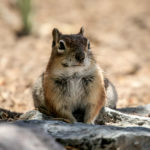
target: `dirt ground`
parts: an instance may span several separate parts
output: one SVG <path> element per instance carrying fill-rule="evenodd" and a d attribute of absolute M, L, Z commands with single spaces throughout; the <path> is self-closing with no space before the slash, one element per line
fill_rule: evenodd
<path fill-rule="evenodd" d="M 18 38 L 15 33 L 21 28 L 21 20 L 16 5 L 15 0 L 2 0 L 0 4 L 0 108 L 3 108 L 18 112 L 24 112 L 33 109 L 33 105 L 31 93 L 31 88 L 33 83 L 36 79 L 45 69 L 51 50 L 51 31 L 55 26 L 64 33 L 77 33 L 82 25 L 85 29 L 85 33 L 89 38 L 91 42 L 92 51 L 107 77 L 115 84 L 119 96 L 118 107 L 136 106 L 150 103 L 150 0 L 88 0 L 84 1 L 80 0 L 42 0 L 33 0 L 34 7 L 33 10 L 34 15 L 32 19 L 34 24 L 34 33 L 29 36 Z"/>

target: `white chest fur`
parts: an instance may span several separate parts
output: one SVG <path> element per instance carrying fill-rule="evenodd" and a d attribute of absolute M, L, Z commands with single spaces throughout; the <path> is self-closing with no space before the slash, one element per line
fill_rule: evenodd
<path fill-rule="evenodd" d="M 77 67 L 79 68 L 69 68 L 61 70 L 58 70 L 55 75 L 56 78 L 54 79 L 55 85 L 55 89 L 57 89 L 57 92 L 61 93 L 58 95 L 61 95 L 60 98 L 63 97 L 63 99 L 69 101 L 73 103 L 77 103 L 82 100 L 86 98 L 88 93 L 88 85 L 94 80 L 94 76 L 95 72 L 94 68 L 90 69 L 85 69 L 81 68 Z"/>

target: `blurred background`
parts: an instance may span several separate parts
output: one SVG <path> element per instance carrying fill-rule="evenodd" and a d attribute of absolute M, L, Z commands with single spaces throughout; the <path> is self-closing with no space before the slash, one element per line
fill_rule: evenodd
<path fill-rule="evenodd" d="M 14 111 L 21 112 L 25 112 L 33 108 L 31 89 L 33 83 L 40 74 L 44 71 L 50 55 L 51 47 L 51 32 L 54 27 L 58 28 L 62 33 L 77 33 L 82 25 L 85 29 L 85 35 L 90 39 L 92 50 L 97 60 L 104 71 L 106 76 L 115 84 L 119 96 L 118 107 L 125 107 L 141 105 L 150 103 L 150 0 L 69 0 L 1 0 L 0 7 L 0 107 Z"/>

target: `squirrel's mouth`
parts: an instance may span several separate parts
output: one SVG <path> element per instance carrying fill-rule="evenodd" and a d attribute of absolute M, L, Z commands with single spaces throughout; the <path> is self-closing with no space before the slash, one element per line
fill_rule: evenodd
<path fill-rule="evenodd" d="M 65 67 L 76 67 L 83 66 L 83 64 L 72 64 L 62 63 L 62 66 Z"/>

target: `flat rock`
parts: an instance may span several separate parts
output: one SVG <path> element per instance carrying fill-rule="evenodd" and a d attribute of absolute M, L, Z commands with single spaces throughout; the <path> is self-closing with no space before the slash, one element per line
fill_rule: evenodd
<path fill-rule="evenodd" d="M 142 116 L 149 116 L 150 114 L 150 104 L 147 105 L 134 107 L 130 107 L 117 109 L 119 111 L 123 113 L 132 114 Z"/>
<path fill-rule="evenodd" d="M 98 125 L 91 125 L 77 122 L 79 123 L 70 124 L 62 121 L 52 120 L 52 117 L 47 116 L 43 114 L 37 110 L 33 110 L 21 115 L 20 120 L 17 121 L 4 123 L 4 125 L 0 126 L 0 147 L 2 144 L 6 146 L 6 149 L 1 150 L 8 150 L 10 145 L 17 146 L 18 150 L 19 148 L 20 144 L 23 148 L 29 150 L 33 147 L 39 144 L 38 148 L 44 150 L 49 147 L 50 149 L 55 150 L 55 146 L 54 145 L 58 146 L 58 150 L 63 148 L 54 142 L 53 138 L 62 145 L 69 150 L 102 150 L 100 149 L 108 150 L 112 150 L 116 149 L 123 150 L 127 149 L 130 150 L 150 150 L 150 118 L 144 116 L 148 116 L 149 112 L 149 105 L 132 108 L 120 109 L 116 110 L 106 107 L 101 111 L 99 116 L 97 119 L 97 123 L 102 123 L 106 125 L 96 124 Z M 16 150 L 13 146 L 11 150 Z"/>
<path fill-rule="evenodd" d="M 16 121 L 14 124 L 21 127 L 32 128 L 37 129 L 35 128 L 40 128 L 40 130 L 49 135 L 50 135 L 56 139 L 56 141 L 66 146 L 74 147 L 74 148 L 86 150 L 93 150 L 106 149 L 104 150 L 113 149 L 118 149 L 122 150 L 126 149 L 131 150 L 138 150 L 136 149 L 145 150 L 149 150 L 150 146 L 150 130 L 149 128 L 139 127 L 120 127 L 101 125 L 90 125 L 82 123 L 69 124 L 61 121 L 46 121 L 41 120 L 41 121 L 34 120 L 30 120 L 28 121 Z"/>
<path fill-rule="evenodd" d="M 150 117 L 146 117 L 139 115 L 132 114 L 120 112 L 120 111 L 108 108 L 109 107 L 104 107 L 106 108 L 103 108 L 98 117 L 96 121 L 98 124 L 102 122 L 103 124 L 107 125 L 109 124 L 122 127 L 137 126 L 138 128 L 138 126 L 150 128 Z"/>
<path fill-rule="evenodd" d="M 37 126 L 35 129 L 33 124 L 33 128 L 28 129 L 23 127 L 21 127 L 14 125 L 6 123 L 2 123 L 0 126 L 0 150 L 65 150 L 64 148 L 57 143 L 56 143 L 52 137 L 48 135 L 43 132 L 40 132 L 40 130 Z"/>

